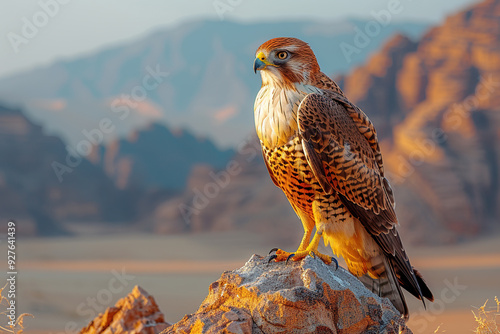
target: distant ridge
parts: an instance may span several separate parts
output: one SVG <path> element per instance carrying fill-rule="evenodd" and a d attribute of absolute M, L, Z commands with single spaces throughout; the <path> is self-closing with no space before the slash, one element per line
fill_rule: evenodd
<path fill-rule="evenodd" d="M 100 166 L 114 181 L 119 188 L 125 188 L 136 185 L 145 188 L 160 188 L 175 190 L 182 190 L 186 185 L 188 177 L 193 167 L 200 164 L 210 166 L 217 169 L 224 167 L 234 153 L 232 149 L 220 150 L 209 140 L 200 140 L 187 131 L 181 131 L 173 132 L 163 125 L 157 123 L 153 123 L 143 129 L 135 131 L 126 138 L 113 141 L 97 148 L 95 153 L 91 155 L 91 160 Z"/>
<path fill-rule="evenodd" d="M 359 51 L 346 58 L 340 46 L 343 42 L 354 45 L 357 31 L 365 29 L 367 22 L 358 20 L 325 22 L 297 21 L 286 22 L 246 24 L 224 21 L 198 21 L 185 23 L 179 26 L 158 31 L 134 41 L 73 59 L 58 61 L 49 66 L 39 68 L 0 79 L 0 100 L 16 103 L 25 109 L 28 116 L 38 121 L 48 132 L 60 135 L 70 144 L 77 144 L 82 139 L 81 130 L 94 128 L 103 117 L 111 117 L 116 127 L 105 139 L 121 138 L 153 121 L 166 123 L 171 127 L 181 127 L 199 136 L 210 138 L 220 147 L 234 147 L 253 131 L 253 119 L 252 110 L 254 95 L 260 86 L 251 68 L 256 47 L 269 38 L 286 35 L 302 38 L 313 45 L 326 73 L 347 72 L 351 67 L 364 61 L 369 53 L 375 51 L 384 40 L 398 31 L 417 37 L 427 28 L 426 24 L 393 22 L 389 25 L 380 27 L 380 32 L 369 39 L 369 43 L 359 46 Z M 153 72 L 161 73 L 159 84 L 153 88 L 147 88 L 155 82 L 146 78 Z M 120 119 L 116 109 L 127 107 L 130 111 L 125 119 Z"/>
<path fill-rule="evenodd" d="M 31 122 L 20 110 L 0 106 L 0 219 L 17 221 L 21 235 L 58 235 L 72 232 L 67 228 L 69 222 L 82 225 L 119 226 L 121 231 L 128 229 L 141 230 L 143 226 L 130 227 L 149 215 L 159 201 L 164 201 L 186 186 L 188 175 L 199 163 L 216 169 L 224 166 L 233 154 L 232 150 L 221 151 L 209 140 L 201 140 L 186 132 L 172 132 L 163 125 L 153 124 L 125 140 L 116 141 L 105 146 L 96 146 L 89 155 L 78 153 L 87 147 L 92 148 L 89 140 L 73 147 L 67 145 L 59 138 L 45 134 L 42 127 Z"/>

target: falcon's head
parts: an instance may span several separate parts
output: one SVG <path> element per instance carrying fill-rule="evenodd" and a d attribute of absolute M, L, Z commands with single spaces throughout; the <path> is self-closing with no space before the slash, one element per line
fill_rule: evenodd
<path fill-rule="evenodd" d="M 295 38 L 280 37 L 272 39 L 266 42 L 259 47 L 256 52 L 256 58 L 254 62 L 254 71 L 261 70 L 263 85 L 273 82 L 282 85 L 292 85 L 295 83 L 307 83 L 314 74 L 320 71 L 315 55 L 307 43 Z"/>

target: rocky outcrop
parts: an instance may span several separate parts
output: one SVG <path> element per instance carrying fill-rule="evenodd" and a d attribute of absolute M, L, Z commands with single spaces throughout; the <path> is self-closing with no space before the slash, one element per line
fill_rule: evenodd
<path fill-rule="evenodd" d="M 220 279 L 210 285 L 209 293 L 196 313 L 185 316 L 182 320 L 163 331 L 162 334 L 179 333 L 344 333 L 411 333 L 404 323 L 399 314 L 388 300 L 379 298 L 364 287 L 362 283 L 341 267 L 336 270 L 334 265 L 327 266 L 321 260 L 307 257 L 302 261 L 290 263 L 267 263 L 267 258 L 254 255 L 242 268 L 223 273 Z"/>
<path fill-rule="evenodd" d="M 343 268 L 336 269 L 334 264 L 327 265 L 317 258 L 308 257 L 298 262 L 282 263 L 268 262 L 268 257 L 253 255 L 247 263 L 239 269 L 224 272 L 220 279 L 210 285 L 208 295 L 194 314 L 187 315 L 177 323 L 172 325 L 166 323 L 153 297 L 138 286 L 134 287 L 133 291 L 97 317 L 87 326 L 79 334 L 151 334 L 204 333 L 208 334 L 225 333 L 252 333 L 256 334 L 271 333 L 337 333 L 341 334 L 378 333 L 390 334 L 395 333 L 412 333 L 388 299 L 378 297 L 364 287 L 362 283 Z"/>
<path fill-rule="evenodd" d="M 114 307 L 110 307 L 103 313 L 98 316 L 86 327 L 81 330 L 80 334 L 151 334 L 157 334 L 170 325 L 164 321 L 164 317 L 162 313 L 159 309 L 153 297 L 141 288 L 139 286 L 135 286 L 131 293 L 118 301 Z"/>

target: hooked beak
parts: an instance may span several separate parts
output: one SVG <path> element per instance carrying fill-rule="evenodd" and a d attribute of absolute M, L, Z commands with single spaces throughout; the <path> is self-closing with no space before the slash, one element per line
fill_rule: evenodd
<path fill-rule="evenodd" d="M 272 66 L 276 66 L 275 65 L 269 62 L 263 52 L 259 52 L 259 53 L 256 57 L 255 61 L 254 62 L 254 72 L 256 73 L 257 70 L 261 70 L 265 69 L 268 65 Z"/>

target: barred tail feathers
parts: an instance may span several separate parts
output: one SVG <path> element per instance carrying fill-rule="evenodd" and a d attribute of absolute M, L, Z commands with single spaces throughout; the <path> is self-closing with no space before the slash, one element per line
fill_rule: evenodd
<path fill-rule="evenodd" d="M 395 273 L 393 265 L 389 259 L 384 254 L 380 254 L 370 259 L 368 266 L 368 273 L 357 278 L 370 290 L 381 297 L 389 299 L 394 306 L 403 316 L 407 321 L 409 317 L 409 313 L 406 301 Z"/>

